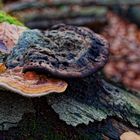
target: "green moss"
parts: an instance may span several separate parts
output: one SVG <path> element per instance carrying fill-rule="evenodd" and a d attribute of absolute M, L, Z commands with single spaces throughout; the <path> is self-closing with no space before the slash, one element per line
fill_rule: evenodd
<path fill-rule="evenodd" d="M 24 26 L 22 23 L 15 18 L 11 16 L 6 14 L 5 12 L 1 11 L 0 12 L 0 23 L 3 22 L 7 22 L 11 24 L 19 25 L 20 26 Z"/>

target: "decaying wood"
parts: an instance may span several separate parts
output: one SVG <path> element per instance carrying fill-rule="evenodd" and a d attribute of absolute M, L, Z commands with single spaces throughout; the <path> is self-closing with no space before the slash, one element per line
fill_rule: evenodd
<path fill-rule="evenodd" d="M 73 0 L 75 1 L 64 1 L 48 2 L 49 3 L 45 2 L 40 2 L 42 1 L 35 2 L 37 1 L 29 2 L 16 2 L 11 5 L 9 5 L 4 9 L 7 11 L 17 11 L 22 10 L 28 8 L 39 8 L 50 7 L 54 7 L 64 5 L 72 6 L 73 5 L 88 6 L 90 5 L 107 6 L 109 7 L 117 5 L 129 5 L 127 6 L 134 5 L 132 6 L 137 5 L 139 5 L 140 4 L 139 0 L 133 0 L 135 1 L 127 0 L 123 1 L 119 0 L 115 1 L 105 0 L 100 0 L 96 1 L 96 0 L 95 1 L 91 0 L 79 1 Z"/>
<path fill-rule="evenodd" d="M 103 7 L 87 6 L 89 7 L 80 7 L 78 6 L 77 8 L 67 7 L 67 6 L 63 8 L 57 7 L 59 8 L 52 8 L 50 12 L 50 8 L 42 8 L 42 13 L 39 12 L 41 11 L 37 8 L 33 8 L 33 10 L 31 7 L 23 10 L 18 10 L 20 11 L 16 12 L 17 11 L 9 12 L 26 24 L 25 25 L 31 28 L 45 29 L 52 26 L 53 25 L 61 23 L 70 24 L 68 25 L 73 25 L 86 26 L 91 27 L 97 30 L 105 25 L 107 21 L 106 22 L 106 18 L 107 8 Z"/>
<path fill-rule="evenodd" d="M 55 111 L 55 112 L 59 114 L 60 119 L 64 120 L 66 123 L 75 126 L 82 123 L 86 124 L 90 123 L 88 122 L 100 121 L 107 118 L 107 116 L 115 116 L 122 119 L 124 122 L 128 122 L 132 124 L 133 126 L 140 127 L 140 98 L 138 97 L 134 94 L 126 91 L 102 80 L 98 80 L 93 76 L 90 77 L 82 80 L 74 81 L 70 82 L 70 85 L 67 91 L 67 93 L 60 96 L 52 97 L 49 98 L 49 103 Z"/>
<path fill-rule="evenodd" d="M 10 130 L 0 132 L 0 136 L 6 139 L 14 138 L 27 139 L 30 137 L 33 139 L 37 140 L 38 138 L 42 139 L 46 137 L 53 140 L 56 139 L 65 140 L 69 139 L 74 140 L 99 140 L 103 139 L 118 140 L 123 133 L 128 131 L 132 131 L 140 135 L 140 100 L 139 93 L 135 94 L 115 86 L 109 83 L 104 80 L 100 80 L 94 76 L 90 76 L 82 80 L 78 79 L 74 80 L 69 80 L 69 86 L 67 91 L 63 94 L 59 94 L 49 95 L 45 97 L 37 98 L 32 99 L 35 112 L 29 113 L 25 111 L 21 121 L 17 120 L 15 127 L 13 127 L 13 124 L 8 123 Z M 6 106 L 6 102 L 10 99 L 9 109 L 7 105 L 6 111 L 14 110 L 14 108 L 10 108 L 12 104 L 20 107 L 22 103 L 20 101 L 23 97 L 12 93 L 7 91 L 1 92 L 1 96 L 6 98 L 3 98 Z M 14 115 L 19 114 L 19 111 L 14 111 Z M 13 122 L 12 117 L 7 122 Z M 9 115 L 5 113 L 5 118 Z M 1 109 L 6 107 L 0 106 Z M 25 103 L 26 105 L 26 101 L 24 97 Z M 2 94 L 6 93 L 6 95 Z"/>

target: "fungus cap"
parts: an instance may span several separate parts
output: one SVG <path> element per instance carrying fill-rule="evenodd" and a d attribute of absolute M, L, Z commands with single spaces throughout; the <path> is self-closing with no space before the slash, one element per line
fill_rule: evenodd
<path fill-rule="evenodd" d="M 93 32 L 89 29 L 84 27 L 79 27 L 64 25 L 58 25 L 53 27 L 49 30 L 45 32 L 46 42 L 47 40 L 50 45 L 47 49 L 42 48 L 45 46 L 36 46 L 32 48 L 34 49 L 29 50 L 30 56 L 28 56 L 28 61 L 24 66 L 24 70 L 33 69 L 37 68 L 43 70 L 43 69 L 48 72 L 55 76 L 59 77 L 70 78 L 75 78 L 79 77 L 81 78 L 89 75 L 97 71 L 102 67 L 104 66 L 108 59 L 108 48 L 109 46 L 106 40 L 102 37 Z M 45 56 L 42 59 L 41 56 Z M 35 51 L 35 47 L 36 49 L 38 51 Z"/>

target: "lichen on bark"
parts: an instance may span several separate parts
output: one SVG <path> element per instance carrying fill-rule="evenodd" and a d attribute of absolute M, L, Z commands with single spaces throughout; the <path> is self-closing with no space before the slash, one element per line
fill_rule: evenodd
<path fill-rule="evenodd" d="M 73 81 L 69 82 L 69 87 L 65 94 L 59 96 L 49 97 L 48 98 L 49 103 L 55 111 L 55 112 L 59 114 L 60 119 L 64 120 L 67 124 L 70 124 L 74 126 L 78 125 L 82 123 L 87 124 L 90 122 L 99 121 L 101 121 L 109 116 L 115 116 L 122 119 L 125 122 L 131 123 L 133 126 L 140 127 L 140 98 L 136 97 L 133 93 L 126 91 L 107 82 L 103 80 L 99 80 L 93 76 L 84 79 L 80 81 Z"/>

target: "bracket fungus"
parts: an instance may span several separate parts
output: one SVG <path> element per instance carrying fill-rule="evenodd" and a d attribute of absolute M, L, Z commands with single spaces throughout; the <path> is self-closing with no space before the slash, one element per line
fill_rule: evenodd
<path fill-rule="evenodd" d="M 107 61 L 108 57 L 108 46 L 109 46 L 106 40 L 89 29 L 83 27 L 79 27 L 61 24 L 54 26 L 50 29 L 44 32 L 43 33 L 36 30 L 24 32 L 16 47 L 14 48 L 12 53 L 9 56 L 6 62 L 7 66 L 7 67 L 12 68 L 16 66 L 23 66 L 23 70 L 25 71 L 32 70 L 39 70 L 44 71 L 56 77 L 63 78 L 82 78 L 87 76 L 95 72 L 105 65 Z"/>
<path fill-rule="evenodd" d="M 8 70 L 0 75 L 0 86 L 1 86 L 15 92 L 20 94 L 24 96 L 33 97 L 45 95 L 54 92 L 58 92 L 56 93 L 64 92 L 67 87 L 67 83 L 61 80 L 49 78 L 47 76 L 43 75 L 40 74 L 40 75 L 34 72 L 28 72 L 24 74 L 22 71 L 22 68 L 17 67 L 14 69 Z"/>
<path fill-rule="evenodd" d="M 36 30 L 24 30 L 20 36 L 18 32 L 17 36 L 19 36 L 14 40 L 18 39 L 17 43 L 13 43 L 13 47 L 10 51 L 4 62 L 6 68 L 5 72 L 0 74 L 0 86 L 7 88 L 22 95 L 27 96 L 35 97 L 36 96 L 40 96 L 55 92 L 57 93 L 64 92 L 69 84 L 64 81 L 60 79 L 67 78 L 82 78 L 88 76 L 97 71 L 104 66 L 108 59 L 108 48 L 109 46 L 106 40 L 89 29 L 84 27 L 79 27 L 61 24 L 54 26 L 48 30 L 43 32 Z"/>
<path fill-rule="evenodd" d="M 22 67 L 16 67 L 13 69 L 8 69 L 8 68 L 5 64 L 8 54 L 9 56 L 12 52 L 13 48 L 15 48 L 17 43 L 18 43 L 20 36 L 22 36 L 22 33 L 26 31 L 27 29 L 26 27 L 18 26 L 7 22 L 4 22 L 0 23 L 0 86 L 7 89 L 23 95 L 31 97 L 40 96 L 54 92 L 59 93 L 65 91 L 65 90 L 67 87 L 67 83 L 63 81 L 58 79 L 48 78 L 47 76 L 40 74 L 36 74 L 35 72 L 31 72 L 23 73 L 22 71 Z"/>

